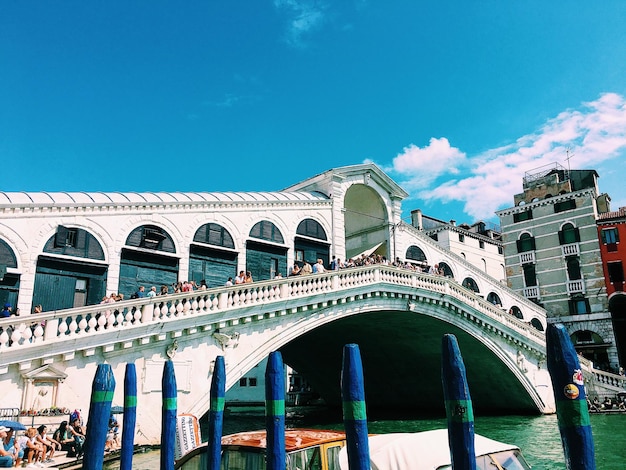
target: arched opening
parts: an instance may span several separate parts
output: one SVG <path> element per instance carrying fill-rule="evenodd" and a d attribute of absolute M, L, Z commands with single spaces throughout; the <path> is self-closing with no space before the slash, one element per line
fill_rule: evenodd
<path fill-rule="evenodd" d="M 189 272 L 190 279 L 199 284 L 204 281 L 209 288 L 224 285 L 228 278 L 236 276 L 238 255 L 235 249 L 233 238 L 226 228 L 216 223 L 208 223 L 201 226 L 194 235 L 193 241 L 190 247 Z"/>
<path fill-rule="evenodd" d="M 490 292 L 487 297 L 487 301 L 495 305 L 500 307 L 502 306 L 502 302 L 499 296 L 494 292 Z"/>
<path fill-rule="evenodd" d="M 357 257 L 364 253 L 374 253 L 395 259 L 396 255 L 393 243 L 389 244 L 389 222 L 385 206 L 379 194 L 371 187 L 361 184 L 353 184 L 346 192 L 344 199 L 344 213 L 346 256 L 348 259 Z"/>
<path fill-rule="evenodd" d="M 616 342 L 620 364 L 624 367 L 626 364 L 626 293 L 620 291 L 614 293 L 609 296 L 609 309 L 611 316 L 613 327 L 614 335 Z"/>
<path fill-rule="evenodd" d="M 512 315 L 521 320 L 523 319 L 523 315 L 520 308 L 518 306 L 514 305 L 510 307 L 509 312 Z"/>
<path fill-rule="evenodd" d="M 480 293 L 478 286 L 476 282 L 473 278 L 469 277 L 467 277 L 462 281 L 462 286 L 476 293 Z"/>
<path fill-rule="evenodd" d="M 533 318 L 530 323 L 531 327 L 532 326 L 539 331 L 544 331 L 543 325 L 542 324 L 540 320 L 536 318 Z"/>
<path fill-rule="evenodd" d="M 148 292 L 151 286 L 156 286 L 158 291 L 160 286 L 168 286 L 170 292 L 174 292 L 172 285 L 178 281 L 179 259 L 175 256 L 176 250 L 173 239 L 167 231 L 160 227 L 153 225 L 143 225 L 134 229 L 127 238 L 120 258 L 120 277 L 118 291 L 127 299 L 138 290 L 139 286 L 144 286 Z"/>
<path fill-rule="evenodd" d="M 288 248 L 284 246 L 284 238 L 278 227 L 268 220 L 263 220 L 255 224 L 250 231 L 249 235 L 250 239 L 246 241 L 246 270 L 250 272 L 254 280 L 265 280 L 272 279 L 279 273 L 286 277 L 287 273 L 287 254 Z"/>
<path fill-rule="evenodd" d="M 103 248 L 94 236 L 84 229 L 72 227 L 58 226 L 55 234 L 46 243 L 43 249 L 43 254 L 38 257 L 33 292 L 33 305 L 42 305 L 43 311 L 57 310 L 96 304 L 100 302 L 105 294 L 108 267 L 104 262 L 105 257 Z"/>
<path fill-rule="evenodd" d="M 0 306 L 9 303 L 13 308 L 17 304 L 20 284 L 20 274 L 8 273 L 7 268 L 17 268 L 17 259 L 14 252 L 8 244 L 4 240 L 0 239 Z"/>
<path fill-rule="evenodd" d="M 611 366 L 609 362 L 608 349 L 611 345 L 611 343 L 605 343 L 599 334 L 589 330 L 579 330 L 570 335 L 573 344 L 577 352 L 586 358 L 594 362 L 594 366 L 602 370 L 609 371 L 611 370 Z"/>
<path fill-rule="evenodd" d="M 308 218 L 301 221 L 298 226 L 296 232 L 296 236 L 294 240 L 294 260 L 302 267 L 302 262 L 307 261 L 312 264 L 318 259 L 322 259 L 325 267 L 329 267 L 330 251 L 330 246 L 326 232 L 320 223 L 313 219 Z M 289 273 L 280 273 L 284 275 Z"/>
<path fill-rule="evenodd" d="M 444 262 L 439 262 L 438 264 L 439 266 L 439 270 L 444 273 L 442 274 L 446 277 L 454 279 L 453 271 L 452 270 L 448 264 Z"/>
<path fill-rule="evenodd" d="M 423 269 L 427 266 L 427 258 L 425 254 L 422 249 L 417 246 L 413 245 L 407 249 L 405 256 L 406 260 L 410 262 L 419 266 Z"/>

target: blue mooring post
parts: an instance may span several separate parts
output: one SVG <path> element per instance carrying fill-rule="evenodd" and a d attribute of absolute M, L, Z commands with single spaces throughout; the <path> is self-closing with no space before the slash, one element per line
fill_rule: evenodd
<path fill-rule="evenodd" d="M 177 406 L 177 388 L 174 367 L 172 361 L 168 360 L 164 365 L 162 381 L 162 426 L 161 435 L 160 470 L 173 470 L 175 461 L 175 449 Z"/>
<path fill-rule="evenodd" d="M 217 356 L 215 362 L 211 383 L 210 394 L 210 402 L 208 434 L 207 453 L 207 470 L 219 470 L 221 461 L 221 441 L 223 426 L 223 419 L 225 403 L 225 361 L 223 356 Z"/>
<path fill-rule="evenodd" d="M 136 374 L 136 368 L 134 363 L 128 363 L 125 370 L 124 389 L 124 407 L 121 448 L 120 463 L 120 470 L 132 470 L 132 464 L 134 448 L 134 440 L 136 420 L 137 389 Z"/>
<path fill-rule="evenodd" d="M 101 470 L 103 465 L 105 444 L 111 410 L 111 404 L 115 388 L 115 381 L 110 364 L 99 364 L 93 381 L 90 406 L 88 417 L 86 437 L 84 447 L 84 454 L 83 469 L 90 470 Z"/>
<path fill-rule="evenodd" d="M 286 466 L 285 431 L 285 389 L 284 370 L 282 356 L 278 351 L 270 353 L 265 373 L 266 413 L 267 453 L 266 457 L 267 461 L 267 470 L 285 470 Z"/>
<path fill-rule="evenodd" d="M 547 355 L 547 365 L 551 378 L 556 405 L 558 422 L 568 470 L 595 470 L 594 446 L 583 376 L 576 352 L 572 344 L 566 329 L 562 324 L 548 324 L 546 333 Z"/>
<path fill-rule="evenodd" d="M 369 446 L 363 372 L 359 347 L 355 344 L 346 344 L 343 350 L 343 356 L 341 384 L 343 416 L 347 445 L 348 462 L 350 470 L 370 470 Z"/>
<path fill-rule="evenodd" d="M 442 380 L 448 428 L 448 437 L 453 470 L 476 470 L 473 408 L 466 377 L 466 371 L 456 337 L 451 334 L 444 334 L 442 341 Z"/>

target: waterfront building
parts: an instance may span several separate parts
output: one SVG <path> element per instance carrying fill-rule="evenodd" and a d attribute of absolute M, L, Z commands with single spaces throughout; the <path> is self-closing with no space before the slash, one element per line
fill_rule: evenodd
<path fill-rule="evenodd" d="M 578 352 L 594 362 L 598 368 L 618 371 L 619 362 L 604 280 L 597 221 L 601 214 L 609 212 L 610 197 L 599 192 L 597 171 L 593 170 L 568 170 L 556 164 L 526 173 L 523 179 L 523 192 L 514 196 L 514 206 L 497 212 L 501 224 L 507 280 L 511 288 L 546 309 L 549 321 L 564 323 Z"/>
<path fill-rule="evenodd" d="M 480 221 L 470 224 L 457 224 L 455 220 L 445 221 L 422 214 L 421 209 L 411 211 L 411 224 L 433 239 L 442 247 L 458 255 L 490 276 L 502 282 L 506 282 L 506 275 L 504 265 L 504 257 L 500 229 L 497 225 Z M 467 285 L 468 288 L 475 289 L 474 285 Z"/>
<path fill-rule="evenodd" d="M 621 365 L 626 364 L 626 295 L 624 291 L 624 266 L 626 262 L 626 207 L 621 207 L 619 210 L 600 214 L 597 221 L 598 233 L 606 288 L 616 341 Z"/>

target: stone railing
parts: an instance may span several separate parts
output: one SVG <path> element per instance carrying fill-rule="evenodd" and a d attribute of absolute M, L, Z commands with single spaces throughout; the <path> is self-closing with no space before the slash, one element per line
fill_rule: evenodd
<path fill-rule="evenodd" d="M 543 334 L 448 278 L 421 273 L 385 265 L 374 265 L 365 267 L 232 286 L 103 304 L 0 320 L 0 351 L 14 351 L 12 362 L 18 359 L 18 351 L 26 353 L 29 349 L 84 338 L 88 338 L 90 348 L 114 342 L 120 331 L 146 327 L 150 324 L 169 323 L 192 316 L 197 317 L 249 307 L 267 304 L 265 311 L 259 309 L 259 315 L 272 311 L 271 303 L 300 299 L 384 283 L 420 289 L 452 297 L 484 314 L 495 321 L 514 328 L 517 332 L 531 340 L 543 342 Z"/>
<path fill-rule="evenodd" d="M 597 369 L 590 369 L 594 379 L 595 384 L 601 384 L 606 385 L 617 388 L 622 390 L 626 390 L 626 377 Z"/>

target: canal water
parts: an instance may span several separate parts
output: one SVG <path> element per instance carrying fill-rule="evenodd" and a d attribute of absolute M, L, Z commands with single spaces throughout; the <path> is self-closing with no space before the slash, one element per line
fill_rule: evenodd
<path fill-rule="evenodd" d="M 477 433 L 493 439 L 517 445 L 521 448 L 532 469 L 551 470 L 566 469 L 558 428 L 556 415 L 540 416 L 475 417 L 475 429 Z M 595 446 L 597 470 L 621 470 L 626 468 L 626 414 L 616 414 L 606 415 L 592 414 L 591 420 Z M 317 407 L 296 407 L 286 409 L 286 427 L 303 427 L 333 429 L 343 429 L 340 410 L 329 409 Z M 368 416 L 368 432 L 373 433 L 410 432 L 430 430 L 445 427 L 446 419 L 383 419 Z M 255 429 L 263 429 L 265 425 L 263 407 L 258 407 L 233 408 L 224 419 L 224 434 Z M 159 456 L 157 451 L 135 456 L 133 468 L 138 470 L 158 468 Z M 106 467 L 110 470 L 119 469 L 119 464 L 112 464 Z"/>

